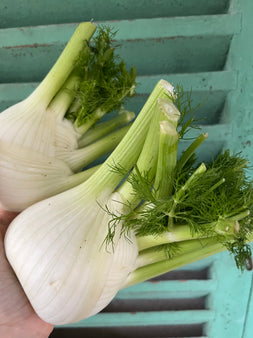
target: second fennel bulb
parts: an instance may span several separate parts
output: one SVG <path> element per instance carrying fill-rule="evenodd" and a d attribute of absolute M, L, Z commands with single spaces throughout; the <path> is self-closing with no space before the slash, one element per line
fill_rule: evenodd
<path fill-rule="evenodd" d="M 7 232 L 5 241 L 7 257 L 19 278 L 20 282 L 37 314 L 45 321 L 55 324 L 61 324 L 75 322 L 88 317 L 100 311 L 110 302 L 124 283 L 128 275 L 132 270 L 138 253 L 135 235 L 129 232 L 129 238 L 120 237 L 120 226 L 117 227 L 117 234 L 115 234 L 113 247 L 105 245 L 104 240 L 107 234 L 110 217 L 100 205 L 106 205 L 113 211 L 119 210 L 120 202 L 120 196 L 116 193 L 109 197 L 106 191 L 96 199 L 87 200 L 85 196 L 80 198 L 80 193 L 78 187 L 38 203 L 25 210 L 22 214 L 15 219 Z"/>

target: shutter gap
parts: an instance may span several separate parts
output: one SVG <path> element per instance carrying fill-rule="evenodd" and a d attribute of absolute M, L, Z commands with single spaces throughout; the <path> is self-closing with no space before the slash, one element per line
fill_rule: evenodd
<path fill-rule="evenodd" d="M 175 325 L 167 326 L 163 325 L 159 326 L 152 326 L 140 327 L 136 326 L 128 327 L 112 327 L 100 328 L 96 327 L 92 328 L 62 329 L 55 329 L 52 333 L 49 338 L 81 338 L 85 337 L 92 338 L 132 338 L 136 337 L 145 338 L 159 338 L 192 337 L 204 337 L 204 324 L 192 324 L 190 325 Z"/>
<path fill-rule="evenodd" d="M 193 310 L 206 310 L 206 297 L 198 297 L 196 298 L 162 299 L 116 299 L 111 302 L 101 313 L 110 313 L 129 312 L 133 313 L 136 312 L 159 311 L 170 311 Z"/>
<path fill-rule="evenodd" d="M 196 270 L 177 270 L 171 271 L 160 276 L 154 278 L 150 280 L 151 282 L 154 281 L 173 280 L 205 280 L 209 279 L 209 267 L 205 267 L 207 268 Z"/>

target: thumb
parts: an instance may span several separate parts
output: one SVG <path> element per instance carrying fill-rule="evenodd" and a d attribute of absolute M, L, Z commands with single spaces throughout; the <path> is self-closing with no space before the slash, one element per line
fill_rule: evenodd
<path fill-rule="evenodd" d="M 8 211 L 1 208 L 0 209 L 0 230 L 3 235 L 4 235 L 6 231 L 8 226 L 12 221 L 19 213 L 17 212 Z"/>

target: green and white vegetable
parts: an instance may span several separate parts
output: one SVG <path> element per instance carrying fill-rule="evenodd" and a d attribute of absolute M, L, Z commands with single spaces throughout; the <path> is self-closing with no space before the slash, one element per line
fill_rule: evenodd
<path fill-rule="evenodd" d="M 182 154 L 178 154 L 178 144 L 193 123 L 193 117 L 184 119 L 192 110 L 188 101 L 185 105 L 180 101 L 182 97 L 179 86 L 176 94 L 173 86 L 163 80 L 159 81 L 133 124 L 111 134 L 115 137 L 127 133 L 106 161 L 88 177 L 82 178 L 87 172 L 71 175 L 87 163 L 77 161 L 76 155 L 84 151 L 77 147 L 85 146 L 85 157 L 89 156 L 88 150 L 95 146 L 99 149 L 106 139 L 111 143 L 111 136 L 105 136 L 114 129 L 114 124 L 121 125 L 130 114 L 119 115 L 108 127 L 107 123 L 89 129 L 97 120 L 113 107 L 107 101 L 94 105 L 97 97 L 101 96 L 99 86 L 93 94 L 91 90 L 97 80 L 100 84 L 107 79 L 105 87 L 111 92 L 111 84 L 105 73 L 101 76 L 94 71 L 95 58 L 88 59 L 85 53 L 74 72 L 64 80 L 64 91 L 58 89 L 43 108 L 39 108 L 41 121 L 34 117 L 33 124 L 39 127 L 29 135 L 30 118 L 34 116 L 31 109 L 23 103 L 29 114 L 13 115 L 13 122 L 22 124 L 28 118 L 28 125 L 24 124 L 25 135 L 22 128 L 16 127 L 17 142 L 2 131 L 2 161 L 7 165 L 0 170 L 0 179 L 6 183 L 5 190 L 16 166 L 21 162 L 22 153 L 35 138 L 51 130 L 51 124 L 57 126 L 42 143 L 34 143 L 30 150 L 32 156 L 25 159 L 29 166 L 20 166 L 24 178 L 38 187 L 35 163 L 41 163 L 55 180 L 54 192 L 59 192 L 64 183 L 67 190 L 30 206 L 14 219 L 7 231 L 5 239 L 6 255 L 35 311 L 44 320 L 53 324 L 62 324 L 75 322 L 96 314 L 110 302 L 120 289 L 140 282 L 223 250 L 228 250 L 234 255 L 237 267 L 243 270 L 252 255 L 248 242 L 253 241 L 252 223 L 253 199 L 253 184 L 246 176 L 247 161 L 238 154 L 231 154 L 228 150 L 223 152 L 210 164 L 198 163 L 195 151 L 208 138 L 207 134 L 200 134 Z M 132 92 L 133 71 L 127 73 L 123 63 L 117 66 L 111 64 L 112 69 L 118 69 L 126 81 L 122 91 L 114 95 L 120 99 Z M 93 83 L 77 81 L 77 69 L 82 69 L 87 77 L 91 76 Z M 113 51 L 95 53 L 101 63 L 109 61 Z M 67 183 L 59 179 L 63 177 L 79 177 L 84 182 L 70 189 L 78 181 Z M 101 46 L 98 38 L 96 50 L 101 51 L 106 44 L 105 33 L 100 33 L 105 39 Z M 13 182 L 21 196 L 24 190 L 17 180 Z M 92 108 L 87 108 L 83 103 L 89 95 Z M 73 93 L 81 91 L 83 95 L 74 98 Z M 43 123 L 49 124 L 50 128 L 42 128 Z M 27 102 L 38 96 L 35 92 Z M 90 23 L 85 29 L 92 30 Z M 31 173 L 27 172 L 27 168 L 32 168 Z"/>
<path fill-rule="evenodd" d="M 123 99 L 133 93 L 135 81 L 135 73 L 134 68 L 128 73 L 123 61 L 117 62 L 111 42 L 112 35 L 109 28 L 100 28 L 93 42 L 88 43 L 97 28 L 91 23 L 82 23 L 78 27 L 56 63 L 42 82 L 29 97 L 0 113 L 0 203 L 2 208 L 14 211 L 21 211 L 32 204 L 83 182 L 94 170 L 75 174 L 101 156 L 113 150 L 128 130 L 127 126 L 116 131 L 112 129 L 122 126 L 122 121 L 128 122 L 135 117 L 132 113 L 128 113 L 126 118 L 112 124 L 113 128 L 100 135 L 95 129 L 90 134 L 93 138 L 93 143 L 85 147 L 83 143 L 78 144 L 84 133 L 104 114 L 120 107 Z"/>

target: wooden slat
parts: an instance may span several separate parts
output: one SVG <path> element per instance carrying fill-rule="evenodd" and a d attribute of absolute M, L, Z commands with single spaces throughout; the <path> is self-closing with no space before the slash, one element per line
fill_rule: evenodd
<path fill-rule="evenodd" d="M 189 92 L 190 90 L 199 92 L 216 91 L 223 91 L 227 92 L 236 88 L 237 82 L 237 72 L 230 70 L 221 70 L 223 71 L 206 72 L 173 74 L 169 74 L 163 73 L 155 75 L 147 76 L 137 76 L 137 86 L 136 90 L 138 94 L 146 94 L 151 92 L 155 84 L 162 78 L 172 83 L 173 85 L 182 84 L 184 91 Z"/>
<path fill-rule="evenodd" d="M 152 25 L 150 20 L 146 19 L 140 19 L 131 21 L 127 20 L 117 21 L 113 21 L 112 24 L 118 32 L 117 36 L 117 40 L 140 39 L 160 39 L 165 38 L 188 37 L 198 36 L 203 38 L 203 37 L 208 35 L 217 36 L 222 36 L 231 35 L 238 33 L 240 29 L 240 25 L 241 15 L 237 13 L 233 14 L 216 15 L 183 17 L 163 18 L 156 18 L 152 19 Z"/>
<path fill-rule="evenodd" d="M 4 83 L 0 84 L 0 111 L 2 111 L 8 107 L 18 102 L 19 102 L 29 96 L 36 87 L 37 87 L 38 83 L 34 82 L 35 83 Z"/>
<path fill-rule="evenodd" d="M 237 73 L 232 71 L 222 71 L 218 72 L 186 74 L 162 74 L 151 76 L 143 76 L 137 77 L 137 84 L 136 91 L 137 95 L 126 103 L 125 106 L 128 109 L 138 113 L 144 104 L 149 94 L 157 83 L 162 77 L 175 85 L 182 84 L 183 88 L 186 93 L 192 90 L 192 106 L 194 107 L 201 103 L 203 103 L 196 113 L 197 118 L 201 119 L 197 122 L 204 125 L 211 124 L 217 124 L 220 118 L 225 102 L 226 97 L 228 92 L 236 88 L 237 78 Z M 35 89 L 38 84 L 37 82 L 32 82 L 30 83 L 16 83 L 0 84 L 0 111 L 1 111 L 25 98 Z"/>
<path fill-rule="evenodd" d="M 232 134 L 231 125 L 227 124 L 218 124 L 216 125 L 208 126 L 204 126 L 199 130 L 192 129 L 185 137 L 190 139 L 188 140 L 180 140 L 178 147 L 178 152 L 179 154 L 189 146 L 194 140 L 190 138 L 194 136 L 194 138 L 202 133 L 208 133 L 208 137 L 204 144 L 199 147 L 196 151 L 197 156 L 199 161 L 207 163 L 211 162 L 220 153 L 221 149 L 229 149 L 229 141 Z"/>
<path fill-rule="evenodd" d="M 137 82 L 136 92 L 140 95 L 148 95 L 152 90 L 157 82 L 162 78 L 170 82 L 174 85 L 178 84 L 182 84 L 185 91 L 187 92 L 191 90 L 200 92 L 212 91 L 223 91 L 227 92 L 236 88 L 237 78 L 237 73 L 233 71 L 220 71 L 218 72 L 204 72 L 189 74 L 160 74 L 149 76 L 137 76 L 136 82 Z M 36 88 L 39 83 L 37 82 L 29 82 L 25 83 L 0 83 L 0 102 L 8 101 L 21 100 L 27 96 Z"/>
<path fill-rule="evenodd" d="M 214 280 L 184 280 L 180 281 L 168 281 L 150 282 L 148 281 L 122 290 L 117 294 L 116 299 L 160 299 L 189 298 L 202 297 L 207 295 L 215 290 L 216 284 Z"/>
<path fill-rule="evenodd" d="M 221 36 L 233 35 L 240 31 L 240 27 L 241 15 L 237 13 L 232 14 L 183 17 L 161 18 L 156 18 L 152 19 L 152 25 L 149 19 L 144 19 L 95 22 L 104 24 L 106 23 L 111 24 L 117 31 L 116 40 L 138 40 L 170 38 L 199 36 L 203 37 L 208 35 Z M 67 42 L 78 24 L 63 24 L 59 25 L 54 25 L 14 28 L 0 29 L 0 48 L 14 47 L 37 44 L 38 46 L 45 44 L 49 45 L 53 43 L 63 44 Z"/>
<path fill-rule="evenodd" d="M 141 76 L 137 78 L 137 86 L 136 90 L 137 94 L 132 100 L 130 100 L 126 106 L 129 110 L 139 111 L 156 83 L 162 78 L 170 82 L 176 86 L 177 84 L 181 84 L 186 93 L 192 91 L 191 100 L 192 98 L 192 107 L 196 107 L 201 103 L 201 107 L 195 112 L 199 124 L 217 124 L 220 120 L 222 111 L 225 104 L 227 93 L 236 88 L 237 84 L 237 73 L 233 71 L 222 71 L 218 72 L 204 72 L 189 74 L 162 74 L 150 76 Z"/>
<path fill-rule="evenodd" d="M 205 92 L 210 90 L 215 91 L 223 91 L 227 92 L 236 88 L 237 78 L 237 73 L 233 71 L 220 71 L 218 72 L 204 72 L 189 74 L 161 74 L 150 76 L 137 76 L 136 82 L 137 82 L 136 92 L 140 95 L 146 95 L 150 93 L 154 87 L 155 84 L 162 78 L 170 82 L 174 85 L 178 84 L 182 84 L 185 91 L 187 92 L 191 91 Z M 37 82 L 29 82 L 25 83 L 4 83 L 0 84 L 0 102 L 9 101 L 22 100 L 32 92 L 36 88 L 39 83 Z"/>
<path fill-rule="evenodd" d="M 211 265 L 212 267 L 213 260 L 217 257 L 218 260 L 221 254 L 216 254 L 216 255 L 209 257 L 206 258 L 196 262 L 189 264 L 186 266 L 180 268 L 177 270 L 186 270 L 184 271 L 193 270 L 198 270 L 209 269 Z"/>
<path fill-rule="evenodd" d="M 209 271 L 211 278 L 217 281 L 217 287 L 215 291 L 209 294 L 207 306 L 215 312 L 215 316 L 212 321 L 209 322 L 206 327 L 207 329 L 206 334 L 211 338 L 216 337 L 227 338 L 231 337 L 240 338 L 252 338 L 252 331 L 247 333 L 250 335 L 243 334 L 243 326 L 247 312 L 247 306 L 251 292 L 252 275 L 252 271 L 246 271 L 242 273 L 236 266 L 234 259 L 227 251 L 215 257 Z M 250 323 L 252 323 L 252 318 L 250 318 Z M 217 337 L 217 331 L 219 334 Z"/>
<path fill-rule="evenodd" d="M 173 18 L 163 18 L 153 19 L 151 26 L 148 19 L 144 19 L 109 22 L 118 31 L 117 44 L 120 40 L 121 46 L 119 53 L 124 59 L 129 67 L 135 65 L 139 75 L 151 75 L 169 73 L 188 73 L 221 70 L 224 66 L 232 35 L 239 29 L 240 15 L 236 14 L 225 14 L 225 15 Z M 72 24 L 16 28 L 0 30 L 0 82 L 23 82 L 40 81 L 51 67 L 69 39 L 77 25 Z"/>
<path fill-rule="evenodd" d="M 125 326 L 148 325 L 176 325 L 199 324 L 209 322 L 214 318 L 215 313 L 211 311 L 207 310 L 196 310 L 190 311 L 157 311 L 129 313 L 117 313 L 117 316 L 113 313 L 100 313 L 83 321 L 76 323 L 65 325 L 60 327 L 95 327 Z"/>
<path fill-rule="evenodd" d="M 159 2 L 146 0 L 140 0 L 137 2 L 134 0 L 95 0 L 76 0 L 72 1 L 62 0 L 38 0 L 34 1 L 26 0 L 14 0 L 10 1 L 6 0 L 1 0 L 0 7 L 0 23 L 1 27 L 13 27 L 37 25 L 46 25 L 54 23 L 68 23 L 94 19 L 95 20 L 114 20 L 178 16 L 212 14 L 221 14 L 227 11 L 229 0 L 189 0 L 185 1 L 161 0 Z"/>
<path fill-rule="evenodd" d="M 232 136 L 232 129 L 230 123 L 224 124 L 219 123 L 221 124 L 209 125 L 200 126 L 200 129 L 191 129 L 187 135 L 186 138 L 194 139 L 201 133 L 208 133 L 208 137 L 206 141 L 205 140 L 205 144 L 211 142 L 222 142 L 226 141 L 226 139 Z M 188 143 L 190 141 L 183 141 L 183 140 L 180 142 L 186 142 Z"/>

